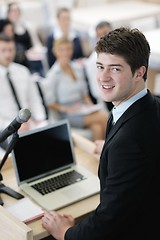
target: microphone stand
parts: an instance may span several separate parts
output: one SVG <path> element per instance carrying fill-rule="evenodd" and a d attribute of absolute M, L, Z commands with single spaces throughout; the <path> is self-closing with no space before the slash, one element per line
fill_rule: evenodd
<path fill-rule="evenodd" d="M 21 194 L 6 186 L 2 183 L 1 182 L 3 180 L 3 176 L 2 176 L 1 172 L 0 173 L 0 193 L 4 193 L 14 198 L 19 199 L 23 198 L 24 196 Z M 18 140 L 19 136 L 17 132 L 16 131 L 13 135 L 13 136 L 9 144 L 8 145 L 7 149 L 3 158 L 1 161 L 0 166 L 0 171 L 1 171 L 1 170 L 8 157 L 8 156 L 11 152 L 13 149 L 15 145 Z M 3 205 L 3 202 L 1 198 L 0 199 L 0 205 Z"/>

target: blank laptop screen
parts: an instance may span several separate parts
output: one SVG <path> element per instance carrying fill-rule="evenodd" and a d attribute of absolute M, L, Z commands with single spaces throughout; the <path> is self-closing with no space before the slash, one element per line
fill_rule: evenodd
<path fill-rule="evenodd" d="M 56 125 L 55 124 L 45 128 L 39 130 L 34 132 L 28 132 L 28 134 L 21 135 L 14 148 L 13 153 L 15 163 L 18 174 L 19 181 L 21 182 L 25 181 L 29 179 L 36 179 L 38 175 L 44 176 L 48 173 L 56 171 L 63 168 L 67 166 L 73 165 L 74 161 L 74 157 L 73 153 L 72 144 L 69 132 L 69 127 L 67 122 L 63 122 Z"/>

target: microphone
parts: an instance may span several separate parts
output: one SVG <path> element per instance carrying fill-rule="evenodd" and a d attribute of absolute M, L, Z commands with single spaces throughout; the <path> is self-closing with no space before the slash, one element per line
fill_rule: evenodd
<path fill-rule="evenodd" d="M 9 136 L 14 133 L 21 127 L 22 123 L 27 122 L 31 116 L 31 112 L 27 109 L 21 109 L 19 112 L 17 117 L 2 131 L 0 135 L 0 143 L 7 139 L 8 137 Z"/>

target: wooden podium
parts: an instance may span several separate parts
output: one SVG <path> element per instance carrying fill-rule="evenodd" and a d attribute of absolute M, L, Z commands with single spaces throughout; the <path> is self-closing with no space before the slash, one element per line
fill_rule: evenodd
<path fill-rule="evenodd" d="M 6 209 L 1 206 L 0 207 L 0 235 L 1 239 L 10 240 L 33 240 L 33 233 L 32 229 L 30 229 L 27 225 L 20 221 L 15 217 L 9 213 Z"/>

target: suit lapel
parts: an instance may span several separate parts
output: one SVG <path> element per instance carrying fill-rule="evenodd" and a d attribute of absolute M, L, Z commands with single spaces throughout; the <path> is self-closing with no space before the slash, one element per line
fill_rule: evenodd
<path fill-rule="evenodd" d="M 109 132 L 106 137 L 106 143 L 108 143 L 118 131 L 122 126 L 127 121 L 131 118 L 143 111 L 147 111 L 145 110 L 149 108 L 148 102 L 150 102 L 152 97 L 153 97 L 149 91 L 148 92 L 144 97 L 143 97 L 138 100 L 129 107 L 118 120 L 116 123 Z"/>
<path fill-rule="evenodd" d="M 102 172 L 104 168 L 107 169 L 108 155 L 107 153 L 113 140 L 113 144 L 114 142 L 114 136 L 119 133 L 119 129 L 123 127 L 123 125 L 133 117 L 138 114 L 139 114 L 143 111 L 148 111 L 148 108 L 152 108 L 152 106 L 151 102 L 153 102 L 154 101 L 152 95 L 148 92 L 149 93 L 142 98 L 138 100 L 129 107 L 118 120 L 114 126 L 112 128 L 109 133 L 106 137 L 105 143 L 100 157 L 100 163 L 99 167 L 98 172 L 99 177 L 101 177 L 101 170 Z M 125 127 L 124 130 L 125 132 Z"/>

